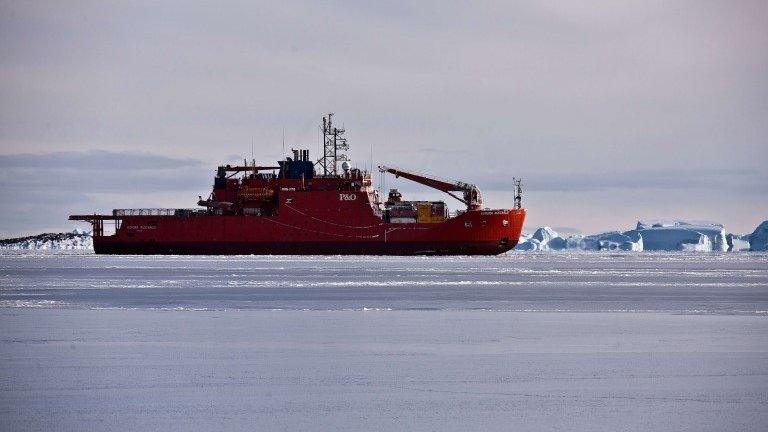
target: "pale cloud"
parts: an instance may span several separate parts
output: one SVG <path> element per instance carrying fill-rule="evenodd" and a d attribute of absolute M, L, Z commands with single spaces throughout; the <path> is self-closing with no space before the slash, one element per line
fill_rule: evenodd
<path fill-rule="evenodd" d="M 131 157 L 145 154 L 158 164 L 200 161 L 186 166 L 183 176 L 150 175 L 158 181 L 152 191 L 181 189 L 189 177 L 189 192 L 200 189 L 214 167 L 237 155 L 248 156 L 253 139 L 257 159 L 269 164 L 280 157 L 283 129 L 288 147 L 305 147 L 318 154 L 317 123 L 323 113 L 334 110 L 349 132 L 352 159 L 366 165 L 373 150 L 375 161 L 474 182 L 490 190 L 503 190 L 509 176 L 525 176 L 537 222 L 577 227 L 619 224 L 611 212 L 599 215 L 575 209 L 567 216 L 536 200 L 559 190 L 585 195 L 568 205 L 588 205 L 602 188 L 612 188 L 615 203 L 633 209 L 644 184 L 660 197 L 642 217 L 673 211 L 689 214 L 700 210 L 704 189 L 728 194 L 729 204 L 719 219 L 740 232 L 768 216 L 768 205 L 756 201 L 765 189 L 765 162 L 768 158 L 768 36 L 768 3 L 760 1 L 684 1 L 574 2 L 534 1 L 472 2 L 461 5 L 442 2 L 141 2 L 71 2 L 8 2 L 0 4 L 0 149 L 8 164 L 23 163 L 21 154 L 47 155 L 37 162 L 86 156 L 95 150 Z M 102 187 L 84 180 L 80 174 L 72 174 L 73 195 L 86 195 L 95 188 L 129 189 L 141 175 L 139 167 Z M 22 193 L 13 204 L 35 206 L 28 196 Z M 22 218 L 17 226 L 0 226 L 4 232 L 24 229 Z M 758 212 L 750 223 L 736 212 Z M 665 194 L 676 198 L 674 208 L 663 204 Z M 69 226 L 51 216 L 46 226 Z M 493 206 L 511 205 L 502 193 Z M 94 206 L 85 201 L 73 206 L 89 210 Z M 95 173 L 100 167 L 87 163 L 83 169 Z"/>
<path fill-rule="evenodd" d="M 216 168 L 206 166 L 201 161 L 188 158 L 175 158 L 144 153 L 100 151 L 82 152 L 73 151 L 37 154 L 22 154 L 0 155 L 0 199 L 4 210 L 0 215 L 0 235 L 9 236 L 47 231 L 71 230 L 73 225 L 67 222 L 68 215 L 99 212 L 109 213 L 113 208 L 136 207 L 194 207 L 197 195 L 208 195 Z"/>

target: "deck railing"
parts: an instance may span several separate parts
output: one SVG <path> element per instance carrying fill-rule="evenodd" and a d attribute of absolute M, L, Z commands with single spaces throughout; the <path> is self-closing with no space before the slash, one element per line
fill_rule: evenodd
<path fill-rule="evenodd" d="M 202 211 L 198 209 L 181 209 L 159 208 L 143 208 L 139 209 L 113 209 L 113 216 L 174 216 L 183 213 L 196 213 Z"/>

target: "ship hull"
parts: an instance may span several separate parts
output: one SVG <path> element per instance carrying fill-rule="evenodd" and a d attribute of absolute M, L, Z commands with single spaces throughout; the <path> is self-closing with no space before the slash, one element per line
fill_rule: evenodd
<path fill-rule="evenodd" d="M 184 217 L 133 216 L 121 218 L 115 235 L 94 236 L 94 251 L 99 254 L 261 255 L 496 255 L 511 250 L 518 243 L 525 215 L 525 209 L 499 210 L 468 211 L 441 223 L 390 224 L 375 220 L 363 220 L 341 223 L 334 219 L 308 218 L 298 213 L 293 218 L 291 212 L 284 212 L 282 217 L 216 216 Z"/>
<path fill-rule="evenodd" d="M 173 242 L 144 244 L 124 242 L 113 242 L 103 241 L 95 243 L 94 248 L 97 254 L 156 255 L 396 255 L 401 256 L 424 255 L 496 255 L 509 251 L 516 245 L 517 241 L 501 244 L 497 242 L 404 242 L 384 244 L 378 243 L 321 242 L 288 243 L 280 242 Z"/>

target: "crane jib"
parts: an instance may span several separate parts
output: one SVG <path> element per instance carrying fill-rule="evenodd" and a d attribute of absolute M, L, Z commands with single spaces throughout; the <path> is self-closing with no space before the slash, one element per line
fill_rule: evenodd
<path fill-rule="evenodd" d="M 379 171 L 394 174 L 397 178 L 402 177 L 415 182 L 444 192 L 468 206 L 468 208 L 479 208 L 483 205 L 479 189 L 474 185 L 458 181 L 453 183 L 441 180 L 425 175 L 406 171 L 385 166 L 379 166 Z M 461 198 L 451 192 L 463 192 L 463 198 Z"/>

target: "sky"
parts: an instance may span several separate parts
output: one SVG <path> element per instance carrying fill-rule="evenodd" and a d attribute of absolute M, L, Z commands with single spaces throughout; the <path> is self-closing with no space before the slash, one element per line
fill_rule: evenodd
<path fill-rule="evenodd" d="M 209 194 L 216 165 L 254 156 L 260 164 L 273 164 L 287 148 L 307 148 L 318 158 L 320 118 L 329 111 L 346 127 L 354 163 L 362 167 L 384 164 L 478 184 L 489 208 L 512 207 L 512 177 L 523 177 L 526 231 L 545 224 L 573 234 L 632 228 L 639 219 L 689 219 L 722 222 L 729 232 L 748 233 L 768 216 L 768 1 L 624 1 L 324 2 L 320 1 L 164 2 L 0 1 L 0 11 L 0 237 L 85 228 L 84 224 L 67 221 L 67 215 L 136 207 L 194 207 L 198 196 Z M 384 187 L 398 186 L 415 199 L 441 199 L 441 193 L 389 178 Z"/>

